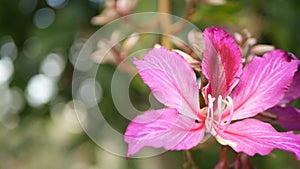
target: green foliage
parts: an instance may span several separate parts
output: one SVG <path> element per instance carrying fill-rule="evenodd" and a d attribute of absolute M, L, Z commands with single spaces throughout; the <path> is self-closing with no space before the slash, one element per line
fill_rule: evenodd
<path fill-rule="evenodd" d="M 242 9 L 242 5 L 239 3 L 230 1 L 222 5 L 216 5 L 218 6 L 206 4 L 201 4 L 197 6 L 196 11 L 192 17 L 192 21 L 194 22 L 205 23 L 212 25 L 229 24 L 236 24 L 240 23 L 243 18 L 243 17 L 240 13 Z"/>

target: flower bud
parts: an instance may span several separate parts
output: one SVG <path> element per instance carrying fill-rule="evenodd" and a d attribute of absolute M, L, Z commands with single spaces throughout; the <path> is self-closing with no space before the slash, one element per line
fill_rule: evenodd
<path fill-rule="evenodd" d="M 211 5 L 222 5 L 226 3 L 226 0 L 205 0 L 204 2 Z"/>
<path fill-rule="evenodd" d="M 255 55 L 263 55 L 265 53 L 275 49 L 275 47 L 271 45 L 270 45 L 258 44 L 260 45 L 256 45 L 251 48 L 251 53 L 253 53 Z"/>
<path fill-rule="evenodd" d="M 118 18 L 118 14 L 116 10 L 114 9 L 105 9 L 101 14 L 93 17 L 91 21 L 92 24 L 95 25 L 103 25 L 114 20 Z"/>
<path fill-rule="evenodd" d="M 138 1 L 139 0 L 118 0 L 116 6 L 118 12 L 122 15 L 128 15 L 135 7 Z"/>

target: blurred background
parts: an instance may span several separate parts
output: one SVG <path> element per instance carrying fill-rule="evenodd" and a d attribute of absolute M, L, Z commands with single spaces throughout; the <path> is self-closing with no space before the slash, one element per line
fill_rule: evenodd
<path fill-rule="evenodd" d="M 179 151 L 167 152 L 156 157 L 141 159 L 126 159 L 109 153 L 100 148 L 85 134 L 78 121 L 73 104 L 82 105 L 72 98 L 72 80 L 74 64 L 81 48 L 88 38 L 99 29 L 104 21 L 91 20 L 105 9 L 105 0 L 0 0 L 0 7 L 0 160 L 0 168 L 7 169 L 95 169 L 127 169 L 176 169 L 182 168 L 185 158 L 184 153 Z M 258 43 L 269 44 L 300 56 L 300 35 L 298 31 L 300 27 L 300 1 L 296 0 L 247 0 L 233 1 L 202 0 L 194 9 L 193 13 L 188 19 L 202 30 L 206 27 L 214 25 L 224 27 L 231 32 L 240 32 L 245 28 L 256 38 Z M 115 121 L 120 132 L 124 132 L 129 120 L 125 119 L 115 119 L 111 114 L 117 114 L 110 93 L 110 82 L 115 68 L 114 64 L 106 64 L 103 68 L 107 73 L 99 78 L 97 97 L 99 106 L 103 106 L 103 113 L 107 115 L 108 121 Z M 293 156 L 288 153 L 276 150 L 268 156 L 264 157 L 256 156 L 250 159 L 257 168 L 300 169 L 300 165 Z M 219 161 L 219 145 L 213 143 L 213 146 L 204 147 L 191 151 L 195 161 L 200 168 L 212 168 Z M 139 0 L 131 13 L 140 12 L 158 11 L 159 0 Z M 172 0 L 170 5 L 171 13 L 181 17 L 185 16 L 186 0 Z M 141 90 L 133 84 L 131 95 L 132 102 L 142 104 L 148 93 Z M 79 88 L 83 90 L 82 95 L 88 89 L 90 82 L 88 81 Z M 228 150 L 229 157 L 233 156 L 232 151 Z M 138 85 L 142 82 L 140 80 L 136 80 Z M 293 104 L 299 107 L 296 100 Z"/>

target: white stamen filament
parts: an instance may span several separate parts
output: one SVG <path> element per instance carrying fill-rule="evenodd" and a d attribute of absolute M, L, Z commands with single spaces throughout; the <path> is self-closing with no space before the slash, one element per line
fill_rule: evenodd
<path fill-rule="evenodd" d="M 229 96 L 228 96 L 226 97 L 228 101 L 224 100 L 223 101 L 226 105 L 226 107 L 229 111 L 229 116 L 227 120 L 224 120 L 225 123 L 220 125 L 223 127 L 222 130 L 225 130 L 230 124 L 232 120 L 233 114 L 233 102 L 231 97 Z"/>
<path fill-rule="evenodd" d="M 223 102 L 222 97 L 223 96 L 219 95 L 218 100 L 218 107 L 217 111 L 218 121 L 217 126 L 221 126 L 219 125 L 221 125 L 222 115 L 222 110 L 223 112 L 222 105 L 222 100 Z M 219 131 L 219 127 L 218 127 L 217 134 Z"/>
<path fill-rule="evenodd" d="M 208 98 L 208 106 L 207 117 L 205 121 L 206 128 L 208 132 L 211 132 L 212 128 L 213 128 L 214 116 L 213 104 L 215 100 L 215 98 L 213 98 L 209 93 Z"/>
<path fill-rule="evenodd" d="M 230 124 L 232 119 L 233 113 L 233 102 L 231 97 L 229 96 L 226 97 L 226 99 L 223 99 L 221 95 L 218 96 L 217 103 L 217 108 L 214 112 L 214 103 L 216 100 L 216 98 L 212 97 L 209 93 L 208 98 L 208 108 L 206 121 L 205 121 L 207 132 L 209 132 L 213 135 L 217 135 L 218 132 L 221 131 L 225 130 Z M 229 117 L 225 119 L 223 118 L 222 120 L 222 117 L 226 111 L 227 113 L 229 110 Z M 214 118 L 217 117 L 217 120 Z"/>

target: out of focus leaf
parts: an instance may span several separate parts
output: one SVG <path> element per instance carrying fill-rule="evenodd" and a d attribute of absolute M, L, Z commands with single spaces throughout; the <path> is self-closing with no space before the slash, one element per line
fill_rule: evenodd
<path fill-rule="evenodd" d="M 237 24 L 241 18 L 236 16 L 238 15 L 238 14 L 242 9 L 242 7 L 240 3 L 236 2 L 227 2 L 226 4 L 220 5 L 214 6 L 216 5 L 201 4 L 197 6 L 195 14 L 192 17 L 192 21 L 195 22 L 204 21 L 208 21 L 215 24 L 228 23 Z"/>

